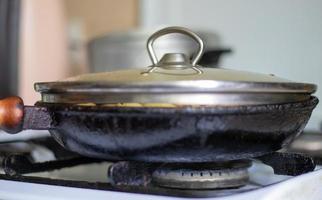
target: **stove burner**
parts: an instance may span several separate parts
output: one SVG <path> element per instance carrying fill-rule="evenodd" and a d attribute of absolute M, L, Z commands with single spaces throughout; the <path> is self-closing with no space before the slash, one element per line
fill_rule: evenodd
<path fill-rule="evenodd" d="M 158 168 L 153 172 L 152 177 L 152 182 L 159 186 L 171 188 L 190 189 L 214 189 L 233 188 L 237 188 L 243 186 L 247 184 L 249 179 L 248 169 L 251 165 L 250 161 L 246 160 L 238 160 L 222 163 L 206 163 L 180 164 L 166 164 Z"/>

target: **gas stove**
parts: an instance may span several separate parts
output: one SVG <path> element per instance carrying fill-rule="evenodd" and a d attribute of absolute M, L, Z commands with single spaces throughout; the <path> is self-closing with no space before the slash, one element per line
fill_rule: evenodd
<path fill-rule="evenodd" d="M 322 192 L 322 170 L 320 170 L 320 160 L 315 156 L 310 157 L 306 154 L 299 153 L 296 145 L 284 150 L 249 160 L 234 160 L 226 162 L 210 163 L 146 163 L 130 161 L 109 162 L 102 160 L 84 157 L 61 148 L 47 133 L 36 132 L 31 135 L 29 131 L 28 138 L 15 137 L 5 136 L 0 145 L 0 159 L 3 167 L 0 176 L 0 199 L 90 199 L 123 199 L 127 198 L 136 199 L 198 198 L 213 199 L 308 199 L 320 199 Z M 300 143 L 297 140 L 294 144 Z"/>

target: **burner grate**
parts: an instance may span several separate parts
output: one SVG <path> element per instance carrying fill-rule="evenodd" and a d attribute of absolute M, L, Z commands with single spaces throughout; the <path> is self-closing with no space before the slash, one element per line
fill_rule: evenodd
<path fill-rule="evenodd" d="M 26 144 L 33 144 L 30 146 L 37 146 L 41 145 L 54 153 L 56 160 L 51 160 L 43 162 L 39 162 L 33 158 L 31 152 L 11 149 L 5 154 L 0 154 L 4 157 L 1 158 L 3 167 L 6 174 L 0 174 L 0 179 L 22 182 L 27 182 L 52 185 L 102 190 L 161 195 L 188 197 L 213 197 L 224 196 L 249 191 L 263 186 L 250 181 L 245 187 L 244 184 L 230 185 L 229 189 L 218 189 L 214 190 L 209 187 L 205 187 L 201 190 L 196 187 L 190 187 L 186 185 L 183 187 L 189 189 L 162 187 L 168 185 L 163 185 L 156 181 L 155 176 L 162 175 L 165 169 L 176 170 L 181 177 L 182 173 L 193 173 L 193 176 L 198 175 L 203 177 L 208 173 L 209 176 L 219 176 L 223 177 L 223 169 L 227 169 L 237 170 L 238 173 L 231 172 L 227 177 L 235 177 L 239 172 L 243 178 L 238 180 L 246 180 L 247 169 L 250 165 L 250 162 L 246 160 L 242 161 L 234 161 L 226 163 L 196 163 L 188 164 L 189 168 L 182 168 L 183 164 L 172 164 L 131 162 L 129 161 L 117 162 L 108 167 L 104 160 L 95 159 L 83 157 L 65 150 L 54 142 L 52 138 L 34 139 L 26 142 Z M 315 165 L 312 158 L 303 155 L 290 153 L 273 153 L 259 158 L 254 158 L 254 160 L 259 160 L 266 164 L 272 166 L 276 174 L 297 175 L 314 170 Z M 105 174 L 106 182 L 70 180 L 48 178 L 35 175 L 30 176 L 30 173 L 41 172 L 48 172 L 48 171 L 80 166 L 92 163 L 99 163 L 109 171 Z M 4 145 L 9 145 L 8 144 L 0 144 L 0 148 Z M 33 149 L 28 147 L 28 150 L 33 151 Z M 9 146 L 15 146 L 13 142 Z M 8 154 L 12 151 L 13 155 Z M 188 171 L 181 171 L 183 169 Z"/>

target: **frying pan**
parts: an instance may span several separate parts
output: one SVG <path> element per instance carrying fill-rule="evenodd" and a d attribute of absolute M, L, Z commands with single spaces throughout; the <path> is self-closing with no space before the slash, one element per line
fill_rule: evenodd
<path fill-rule="evenodd" d="M 294 82 L 271 75 L 258 74 L 225 69 L 203 68 L 198 64 L 204 50 L 204 44 L 200 37 L 186 28 L 180 27 L 168 27 L 153 34 L 147 41 L 147 48 L 152 64 L 148 69 L 135 69 L 84 75 L 55 82 L 35 83 L 35 90 L 41 93 L 42 99 L 34 106 L 24 106 L 22 100 L 18 97 L 13 97 L 0 101 L 0 128 L 11 133 L 16 133 L 24 129 L 49 130 L 52 136 L 65 148 L 83 155 L 115 161 L 120 160 L 128 160 L 150 162 L 214 162 L 257 157 L 280 149 L 294 139 L 303 129 L 310 117 L 312 111 L 318 102 L 317 98 L 310 95 L 316 91 L 316 85 L 312 84 Z M 159 61 L 152 44 L 159 37 L 170 33 L 178 33 L 183 34 L 191 38 L 199 44 L 198 51 L 191 60 L 184 53 L 167 53 Z M 134 106 L 133 103 L 139 103 L 142 107 Z M 124 103 L 118 107 L 117 103 Z"/>
<path fill-rule="evenodd" d="M 316 97 L 312 97 L 308 100 L 300 102 L 279 104 L 223 107 L 224 106 L 180 106 L 172 108 L 121 107 L 85 106 L 43 103 L 39 102 L 34 106 L 23 106 L 22 100 L 17 97 L 8 98 L 0 101 L 0 127 L 8 132 L 16 133 L 24 129 L 49 130 L 54 139 L 65 148 L 83 155 L 115 161 L 120 160 L 127 160 L 151 162 L 214 162 L 256 157 L 278 150 L 292 141 L 295 137 L 301 133 L 318 101 Z"/>

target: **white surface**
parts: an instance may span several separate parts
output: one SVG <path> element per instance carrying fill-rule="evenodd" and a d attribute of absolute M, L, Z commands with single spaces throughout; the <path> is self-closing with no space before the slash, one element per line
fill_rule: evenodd
<path fill-rule="evenodd" d="M 264 73 L 272 73 L 278 76 L 287 78 L 292 80 L 316 83 L 320 88 L 317 93 L 317 97 L 322 97 L 322 25 L 321 21 L 322 17 L 322 0 L 271 0 L 267 1 L 247 0 L 236 0 L 232 1 L 222 0 L 165 0 L 159 1 L 141 0 L 141 27 L 148 28 L 163 25 L 174 25 L 185 26 L 194 28 L 211 30 L 217 32 L 221 38 L 224 46 L 231 47 L 234 52 L 229 56 L 224 57 L 223 66 L 225 67 Z M 313 129 L 319 129 L 319 124 L 322 120 L 322 103 L 314 113 L 308 128 Z"/>
<path fill-rule="evenodd" d="M 17 134 L 9 134 L 4 132 L 0 130 L 0 143 L 3 142 L 16 141 L 20 141 L 27 140 L 35 138 L 45 137 L 49 135 L 49 132 L 47 131 L 41 131 L 31 130 L 27 130 L 20 132 Z"/>
<path fill-rule="evenodd" d="M 45 200 L 68 199 L 79 199 L 77 200 L 88 199 L 103 200 L 110 199 L 115 200 L 120 199 L 143 200 L 181 199 L 185 198 L 178 198 L 162 196 L 126 193 L 122 192 L 103 191 L 87 189 L 83 189 L 68 187 L 54 186 L 38 184 L 10 181 L 0 180 L 0 199 L 15 200 Z M 322 170 L 319 170 L 309 173 L 289 179 L 283 182 L 259 189 L 248 192 L 221 198 L 207 198 L 205 199 L 240 200 L 304 200 L 302 199 L 311 200 L 320 200 L 322 196 Z"/>

